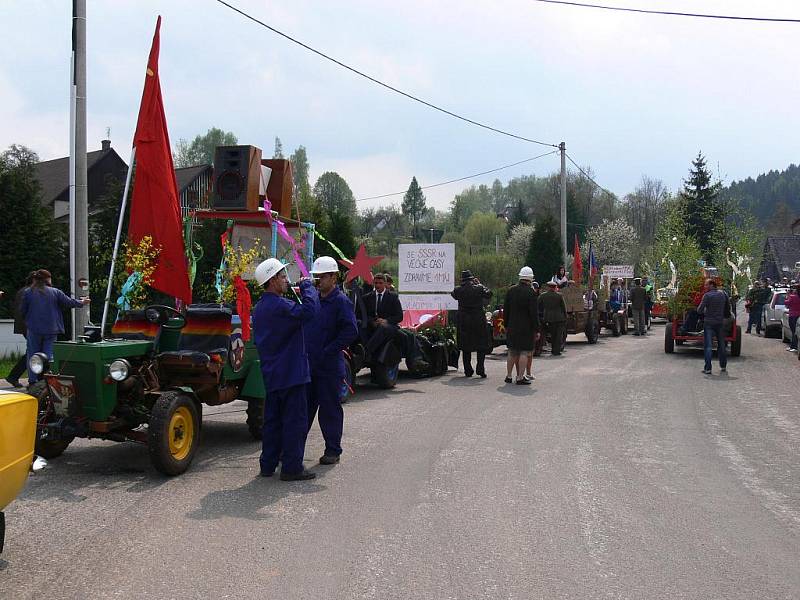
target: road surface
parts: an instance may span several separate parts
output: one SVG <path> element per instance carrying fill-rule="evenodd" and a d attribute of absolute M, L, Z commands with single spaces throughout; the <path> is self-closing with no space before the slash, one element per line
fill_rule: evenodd
<path fill-rule="evenodd" d="M 742 358 L 730 360 L 728 376 L 703 376 L 699 351 L 663 352 L 663 326 L 655 326 L 649 337 L 604 337 L 593 347 L 572 335 L 564 356 L 536 359 L 534 386 L 504 385 L 505 355 L 498 350 L 488 361 L 489 379 L 467 378 L 456 372 L 430 380 L 403 379 L 394 391 L 360 388 L 356 399 L 346 405 L 345 455 L 338 467 L 317 466 L 324 446 L 316 424 L 309 439 L 305 462 L 319 474 L 315 481 L 290 483 L 258 477 L 258 445 L 249 439 L 240 405 L 205 407 L 202 447 L 189 473 L 168 479 L 151 469 L 145 448 L 131 444 L 79 440 L 30 481 L 22 496 L 9 507 L 6 549 L 0 562 L 0 598 L 176 598 L 387 599 L 800 598 L 800 403 L 795 385 L 798 363 L 779 341 L 745 336 Z"/>

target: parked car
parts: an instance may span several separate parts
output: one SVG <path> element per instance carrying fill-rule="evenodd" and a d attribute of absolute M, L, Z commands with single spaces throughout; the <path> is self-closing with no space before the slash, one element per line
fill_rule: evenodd
<path fill-rule="evenodd" d="M 789 325 L 789 317 L 788 310 L 785 310 L 781 316 L 781 321 L 782 341 L 786 343 L 790 343 L 793 333 Z"/>
<path fill-rule="evenodd" d="M 765 304 L 762 314 L 762 328 L 765 337 L 778 337 L 781 332 L 781 317 L 786 310 L 784 304 L 785 299 L 789 291 L 783 288 L 775 288 L 772 293 L 772 296 L 769 303 Z"/>

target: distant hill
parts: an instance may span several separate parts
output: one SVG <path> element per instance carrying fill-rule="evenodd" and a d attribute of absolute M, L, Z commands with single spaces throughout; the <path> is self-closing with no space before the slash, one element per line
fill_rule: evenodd
<path fill-rule="evenodd" d="M 750 177 L 744 180 L 733 182 L 722 191 L 723 196 L 739 199 L 745 208 L 749 208 L 762 224 L 768 229 L 768 233 L 788 233 L 788 227 L 796 218 L 800 217 L 800 166 L 793 164 L 783 171 L 773 170 L 754 179 Z"/>

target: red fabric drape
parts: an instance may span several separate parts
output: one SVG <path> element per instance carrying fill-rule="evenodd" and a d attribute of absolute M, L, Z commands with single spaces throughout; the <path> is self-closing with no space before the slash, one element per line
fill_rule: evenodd
<path fill-rule="evenodd" d="M 155 246 L 161 248 L 153 278 L 152 287 L 177 298 L 186 303 L 191 303 L 191 290 L 183 236 L 179 197 L 163 105 L 158 69 L 161 19 L 159 15 L 149 57 L 143 93 L 134 141 L 136 152 L 136 168 L 130 214 L 129 237 L 133 244 L 138 244 L 144 236 L 150 235 Z"/>
<path fill-rule="evenodd" d="M 234 279 L 233 284 L 236 291 L 236 303 L 238 315 L 240 316 L 242 327 L 242 339 L 247 342 L 251 336 L 250 318 L 252 305 L 252 299 L 247 285 L 241 277 L 237 275 Z"/>

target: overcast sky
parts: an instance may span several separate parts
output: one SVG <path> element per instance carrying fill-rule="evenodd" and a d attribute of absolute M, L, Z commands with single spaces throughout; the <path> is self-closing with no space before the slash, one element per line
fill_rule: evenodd
<path fill-rule="evenodd" d="M 643 174 L 661 179 L 672 189 L 677 189 L 699 149 L 726 182 L 800 162 L 800 24 L 774 24 L 640 15 L 552 5 L 526 0 L 488 2 L 446 0 L 273 2 L 262 0 L 229 0 L 261 20 L 388 83 L 465 116 L 528 137 L 554 143 L 565 141 L 568 153 L 582 166 L 591 166 L 599 183 L 619 195 L 632 191 Z M 213 126 L 234 132 L 242 143 L 257 145 L 271 156 L 275 135 L 280 137 L 287 155 L 299 145 L 306 146 L 314 179 L 325 170 L 335 170 L 348 181 L 357 198 L 405 190 L 413 174 L 424 186 L 539 155 L 547 149 L 480 129 L 437 113 L 355 76 L 247 20 L 213 0 L 88 0 L 88 147 L 97 150 L 108 126 L 115 149 L 127 160 L 141 96 L 145 68 L 157 15 L 162 14 L 160 74 L 171 141 L 189 139 Z M 0 20 L 4 25 L 0 71 L 0 147 L 24 143 L 45 159 L 68 155 L 68 96 L 71 2 L 60 0 L 2 0 Z M 743 15 L 800 18 L 798 0 L 606 0 L 617 6 Z M 463 187 L 526 174 L 546 175 L 559 167 L 556 155 L 494 174 L 428 191 L 428 203 L 443 209 Z M 399 198 L 359 203 L 363 206 L 401 202 Z"/>

